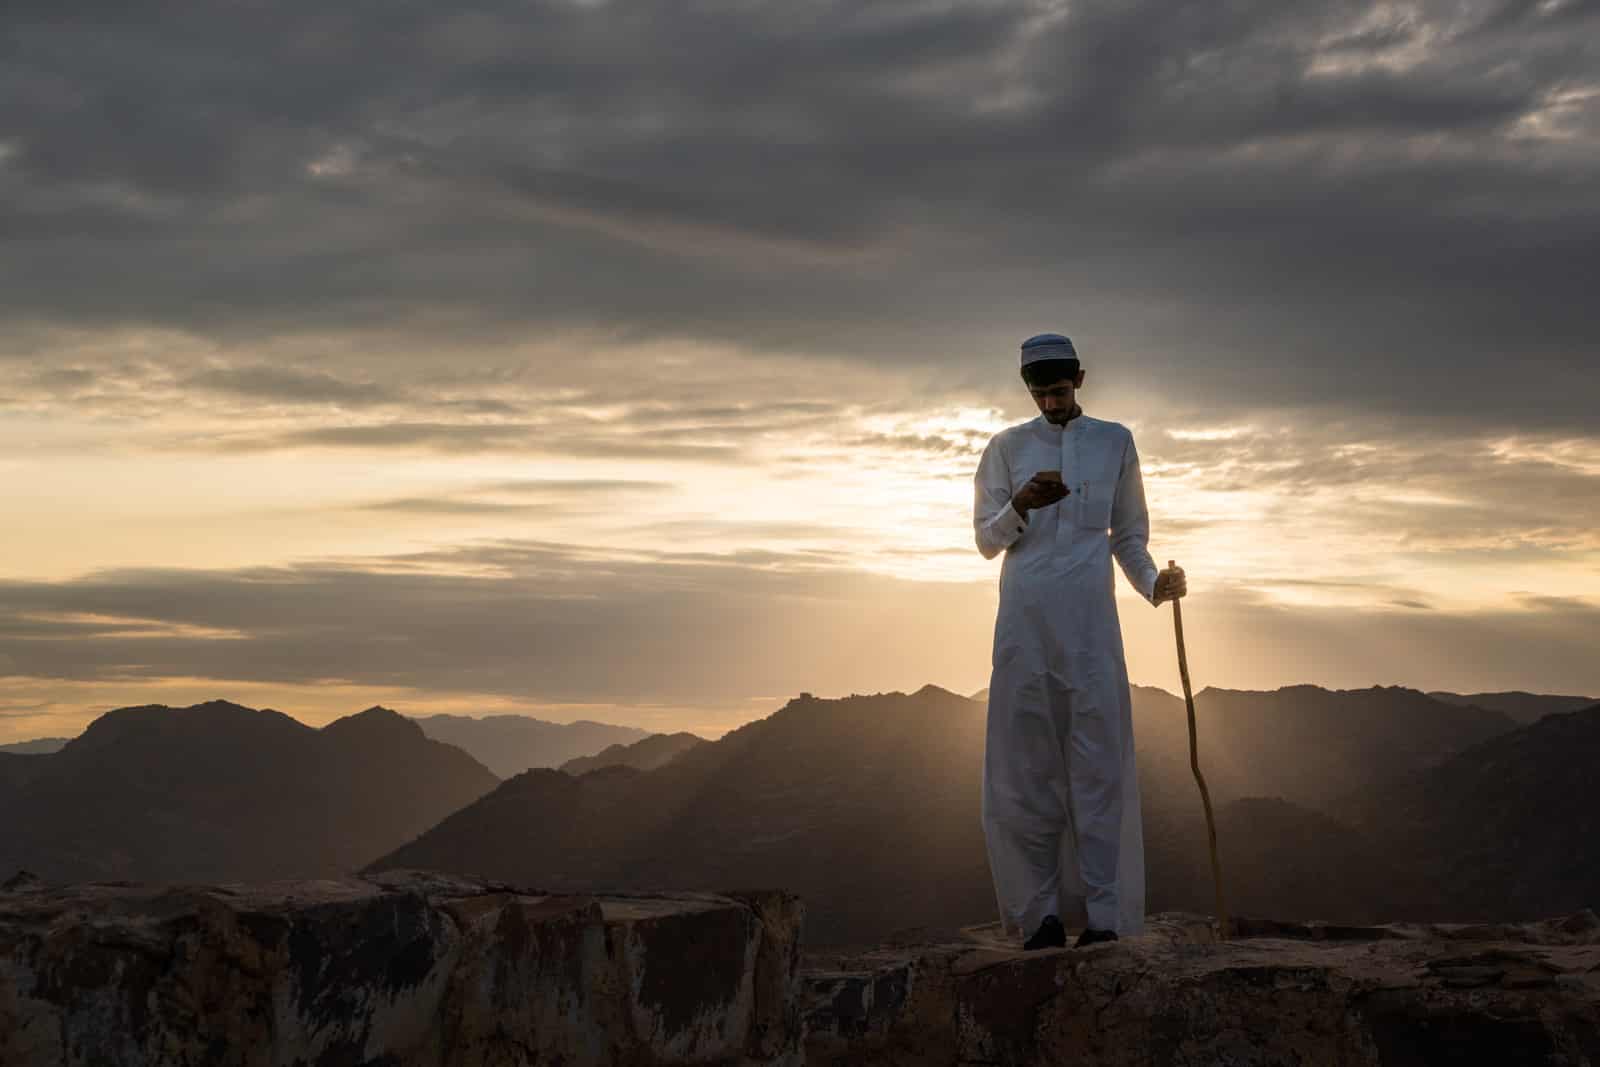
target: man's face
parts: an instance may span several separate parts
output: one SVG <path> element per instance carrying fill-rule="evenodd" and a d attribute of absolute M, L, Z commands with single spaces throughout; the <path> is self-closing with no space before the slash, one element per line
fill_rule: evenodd
<path fill-rule="evenodd" d="M 1076 389 L 1082 385 L 1084 378 L 1084 371 L 1080 369 L 1074 378 L 1062 379 L 1045 386 L 1029 386 L 1029 391 L 1042 415 L 1053 424 L 1064 424 L 1074 407 Z"/>

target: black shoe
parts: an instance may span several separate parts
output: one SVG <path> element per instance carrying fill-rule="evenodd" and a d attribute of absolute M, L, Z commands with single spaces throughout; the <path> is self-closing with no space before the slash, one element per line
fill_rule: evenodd
<path fill-rule="evenodd" d="M 1066 930 L 1056 915 L 1048 915 L 1042 921 L 1038 929 L 1024 944 L 1024 950 L 1030 950 L 1066 947 Z"/>
<path fill-rule="evenodd" d="M 1074 947 L 1081 948 L 1101 942 L 1115 941 L 1119 939 L 1115 931 L 1086 928 L 1079 936 Z"/>

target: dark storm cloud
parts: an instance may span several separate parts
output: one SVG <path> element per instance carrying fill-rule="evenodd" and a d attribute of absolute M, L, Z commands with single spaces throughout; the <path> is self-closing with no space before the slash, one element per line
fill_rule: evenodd
<path fill-rule="evenodd" d="M 624 342 L 662 335 L 939 368 L 947 384 L 973 386 L 1003 376 L 1016 335 L 1060 326 L 1081 339 L 1102 381 L 1157 382 L 1212 410 L 1248 401 L 1431 411 L 1504 423 L 1574 424 L 1589 417 L 1583 359 L 1599 342 L 1586 288 L 1600 266 L 1600 205 L 1590 193 L 1597 153 L 1600 5 L 1590 2 L 1378 5 L 1340 2 L 850 4 L 789 2 L 759 4 L 225 5 L 126 4 L 69 20 L 50 5 L 8 5 L 1 57 L 0 278 L 11 320 L 165 324 L 234 343 L 301 332 L 377 330 L 415 319 L 418 343 L 457 345 L 572 327 L 606 327 Z"/>

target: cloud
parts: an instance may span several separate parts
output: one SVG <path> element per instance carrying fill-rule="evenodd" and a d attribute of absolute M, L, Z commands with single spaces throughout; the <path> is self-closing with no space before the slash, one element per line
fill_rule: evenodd
<path fill-rule="evenodd" d="M 742 698 L 764 681 L 799 692 L 803 680 L 835 673 L 872 634 L 881 658 L 844 671 L 854 683 L 910 672 L 891 665 L 928 638 L 908 632 L 914 613 L 939 601 L 981 604 L 990 591 L 840 574 L 815 554 L 748 550 L 729 553 L 610 552 L 533 542 L 505 541 L 467 549 L 414 553 L 380 561 L 339 561 L 230 571 L 124 570 L 58 583 L 0 582 L 12 614 L 0 645 L 26 675 L 75 681 L 173 676 L 297 684 L 307 679 L 338 678 L 362 684 L 402 684 L 560 701 L 712 701 Z M 172 627 L 198 628 L 207 636 L 123 637 L 106 620 L 157 619 Z M 72 625 L 50 620 L 87 613 L 102 621 Z M 983 630 L 969 610 L 957 629 Z M 242 639 L 218 640 L 210 635 L 238 631 Z M 794 634 L 828 635 L 796 643 Z"/>
<path fill-rule="evenodd" d="M 962 390 L 1006 384 L 1015 339 L 1049 325 L 1075 334 L 1097 382 L 1223 407 L 1249 402 L 1436 413 L 1500 425 L 1579 426 L 1587 416 L 1579 356 L 1596 345 L 1584 282 L 1600 263 L 1600 212 L 1584 181 L 1597 163 L 1600 104 L 1588 41 L 1600 23 L 1594 5 L 1299 3 L 1184 9 L 1145 3 L 655 5 L 631 10 L 557 3 L 414 6 L 376 20 L 302 3 L 278 6 L 271 21 L 237 5 L 185 13 L 185 35 L 163 33 L 159 17 L 62 20 L 29 4 L 8 12 L 9 113 L 0 131 L 0 222 L 11 236 L 0 256 L 12 323 L 163 327 L 229 345 L 257 345 L 296 335 L 400 336 L 421 353 L 478 349 L 520 338 L 597 330 L 627 348 L 667 339 L 929 371 Z M 346 373 L 373 360 L 355 344 L 297 378 L 233 369 L 207 386 L 371 407 L 407 383 Z"/>
<path fill-rule="evenodd" d="M 646 480 L 614 479 L 536 479 L 529 478 L 485 483 L 472 490 L 480 492 L 529 495 L 541 497 L 582 496 L 620 492 L 656 491 L 670 488 L 672 483 Z"/>
<path fill-rule="evenodd" d="M 1142 448 L 1149 483 L 1179 486 L 1205 509 L 1195 530 L 1245 520 L 1313 531 L 1329 545 L 1389 545 L 1398 553 L 1449 552 L 1459 554 L 1526 550 L 1578 557 L 1600 551 L 1600 494 L 1600 441 L 1567 435 L 1512 438 L 1469 432 L 1425 418 L 1407 426 L 1357 414 L 1331 423 L 1309 424 L 1294 412 L 1262 413 L 1258 425 L 1229 427 L 1226 434 L 1198 430 L 1149 438 Z"/>
<path fill-rule="evenodd" d="M 26 684 L 36 700 L 54 687 L 92 686 L 103 695 L 158 683 L 218 692 L 288 693 L 310 684 L 398 689 L 494 703 L 724 705 L 758 692 L 912 690 L 929 680 L 973 690 L 986 679 L 994 608 L 994 583 L 911 582 L 845 571 L 825 555 L 758 550 L 733 552 L 603 551 L 583 546 L 505 539 L 470 547 L 383 557 L 228 570 L 126 569 L 52 583 L 3 582 L 0 593 L 11 608 L 0 651 L 15 662 L 9 688 Z M 1600 624 L 1600 602 L 1576 597 L 1473 612 L 1440 612 L 1408 597 L 1395 607 L 1287 606 L 1260 592 L 1208 583 L 1193 585 L 1185 613 L 1190 662 L 1200 684 L 1268 688 L 1289 679 L 1348 686 L 1395 683 L 1429 688 L 1594 691 L 1591 636 Z M 1173 686 L 1170 625 L 1164 613 L 1130 600 L 1122 614 L 1131 670 L 1143 682 Z"/>
<path fill-rule="evenodd" d="M 80 367 L 43 369 L 29 376 L 28 385 L 40 389 L 50 391 L 60 391 L 83 388 L 94 382 L 96 376 L 93 370 Z"/>
<path fill-rule="evenodd" d="M 735 445 L 693 442 L 693 434 L 685 433 L 686 443 L 662 439 L 662 435 L 625 430 L 609 435 L 552 432 L 549 426 L 532 423 L 498 422 L 458 423 L 398 421 L 369 425 L 328 426 L 273 434 L 230 433 L 190 434 L 160 442 L 158 447 L 172 450 L 246 454 L 288 450 L 327 449 L 392 452 L 411 451 L 456 455 L 487 453 L 514 453 L 607 459 L 651 459 L 730 460 L 739 452 Z"/>
<path fill-rule="evenodd" d="M 353 382 L 323 372 L 299 370 L 268 365 L 253 365 L 236 367 L 216 367 L 192 375 L 180 383 L 181 386 L 226 393 L 268 402 L 298 404 L 330 404 L 352 408 L 369 407 L 393 402 L 401 396 L 396 390 L 371 382 Z"/>
<path fill-rule="evenodd" d="M 460 491 L 447 491 L 434 496 L 393 498 L 356 505 L 359 510 L 388 511 L 427 515 L 520 514 L 544 514 L 577 506 L 601 504 L 608 497 L 634 499 L 643 494 L 655 493 L 672 488 L 672 483 L 655 481 L 618 479 L 512 479 L 473 487 Z M 508 495 L 524 498 L 521 503 L 484 499 L 483 495 L 498 496 Z"/>
<path fill-rule="evenodd" d="M 557 2 L 407 5 L 377 14 L 318 5 L 93 4 L 80 19 L 21 0 L 8 6 L 0 142 L 0 406 L 0 467 L 38 520 L 26 558 L 80 579 L 13 584 L 1 643 L 19 664 L 57 676 L 212 670 L 270 685 L 326 671 L 578 698 L 581 677 L 684 697 L 820 687 L 823 666 L 859 689 L 926 682 L 927 662 L 976 662 L 976 689 L 987 648 L 982 583 L 898 583 L 881 572 L 974 575 L 961 482 L 993 429 L 1032 414 L 1015 378 L 1016 343 L 1041 329 L 1071 333 L 1088 366 L 1085 409 L 1136 429 L 1157 543 L 1238 605 L 1226 631 L 1271 656 L 1228 669 L 1291 678 L 1360 666 L 1339 648 L 1314 661 L 1250 620 L 1292 621 L 1394 663 L 1405 647 L 1450 663 L 1472 647 L 1480 672 L 1587 678 L 1563 634 L 1587 611 L 1512 599 L 1594 591 L 1599 463 L 1588 355 L 1600 348 L 1588 280 L 1600 272 L 1600 107 L 1594 3 L 1290 2 L 1177 7 L 1154 0 L 588 5 Z M 297 535 L 280 558 L 324 545 L 248 489 L 318 488 L 300 513 L 340 511 L 335 552 L 353 552 L 363 528 L 490 530 L 501 514 L 540 540 L 266 568 L 82 573 L 111 559 L 161 559 L 171 545 Z M 68 558 L 71 545 L 115 496 L 118 538 Z M 652 502 L 593 529 L 608 492 Z M 1377 611 L 1384 649 L 1338 612 Z M 212 487 L 203 508 L 170 489 L 192 476 Z M 504 477 L 521 468 L 588 487 Z M 76 611 L 124 621 L 66 624 Z M 809 654 L 795 634 L 830 635 Z"/>
<path fill-rule="evenodd" d="M 522 513 L 539 510 L 536 505 L 497 503 L 493 502 L 443 498 L 396 498 L 360 505 L 362 510 L 394 511 L 428 515 Z"/>
<path fill-rule="evenodd" d="M 1463 612 L 1420 609 L 1410 604 L 1372 607 L 1287 605 L 1239 591 L 1210 591 L 1202 597 L 1192 591 L 1184 608 L 1185 640 L 1196 687 L 1273 688 L 1294 677 L 1333 687 L 1355 688 L 1394 684 L 1464 692 L 1514 689 L 1556 693 L 1562 680 L 1578 693 L 1600 693 L 1600 678 L 1582 663 L 1582 648 L 1600 619 L 1600 600 L 1589 599 L 1558 613 L 1515 605 Z M 1171 627 L 1160 612 L 1136 612 L 1123 615 L 1130 660 L 1150 668 L 1163 640 L 1170 657 Z"/>

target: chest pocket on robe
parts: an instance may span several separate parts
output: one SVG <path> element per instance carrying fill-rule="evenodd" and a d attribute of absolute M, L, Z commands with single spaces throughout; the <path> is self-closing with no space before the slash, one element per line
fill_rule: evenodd
<path fill-rule="evenodd" d="M 1116 482 L 1108 476 L 1103 475 L 1097 479 L 1093 477 L 1082 480 L 1071 488 L 1078 499 L 1077 522 L 1079 526 L 1104 531 L 1109 528 Z"/>

